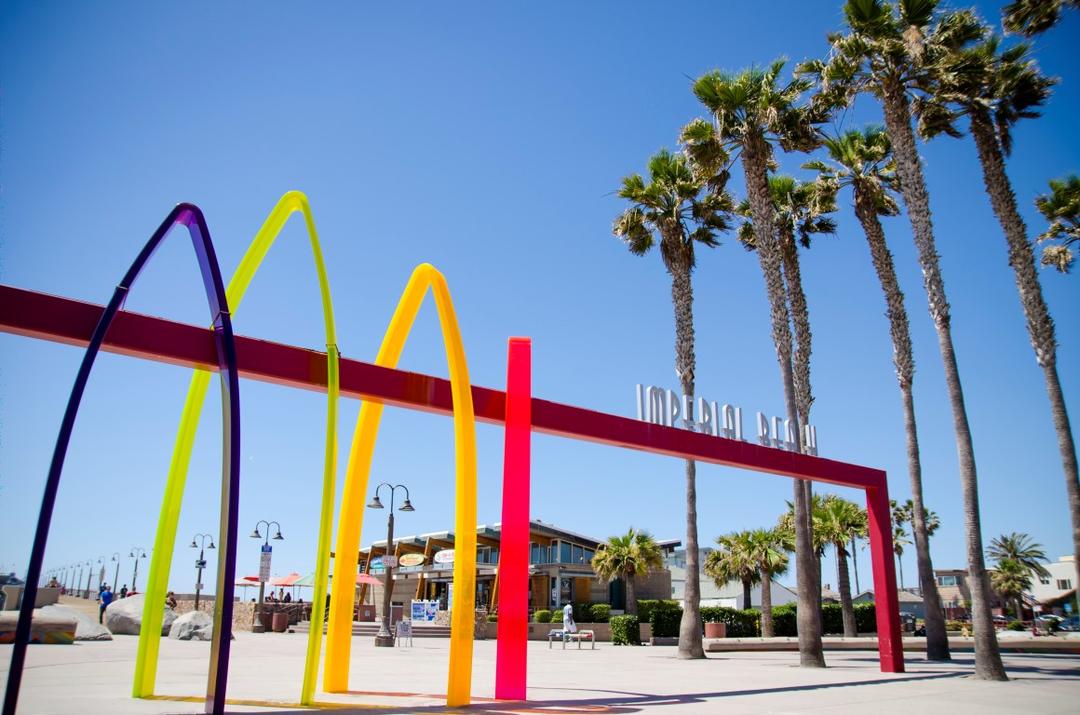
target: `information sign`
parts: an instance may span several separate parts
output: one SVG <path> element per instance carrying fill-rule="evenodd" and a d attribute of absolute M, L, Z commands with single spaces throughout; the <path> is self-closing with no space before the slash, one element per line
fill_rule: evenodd
<path fill-rule="evenodd" d="M 271 566 L 271 558 L 272 546 L 265 544 L 261 548 L 261 553 L 259 577 L 260 582 L 266 582 L 270 580 Z"/>

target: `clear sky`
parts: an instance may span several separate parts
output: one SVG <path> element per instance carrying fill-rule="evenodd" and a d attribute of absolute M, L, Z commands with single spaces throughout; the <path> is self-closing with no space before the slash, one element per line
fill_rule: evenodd
<path fill-rule="evenodd" d="M 144 241 L 176 202 L 191 201 L 204 209 L 226 277 L 281 193 L 295 188 L 309 195 L 328 260 L 343 355 L 370 361 L 412 267 L 427 260 L 445 273 L 453 293 L 475 384 L 503 386 L 507 336 L 533 337 L 536 396 L 631 416 L 637 382 L 676 387 L 670 284 L 658 254 L 635 258 L 609 232 L 623 204 L 612 191 L 702 110 L 688 89 L 692 78 L 712 68 L 737 69 L 785 55 L 795 61 L 823 54 L 826 33 L 840 26 L 840 0 L 808 3 L 539 3 L 335 5 L 312 11 L 284 4 L 4 3 L 0 9 L 0 281 L 103 304 Z M 1028 342 L 1000 229 L 990 212 L 972 142 L 945 138 L 922 147 L 979 469 L 984 537 L 1027 531 L 1054 558 L 1071 550 L 1061 468 L 1042 378 Z M 189 371 L 103 353 L 95 368 L 69 451 L 45 568 L 122 554 L 121 583 L 131 581 L 130 547 L 151 548 L 166 471 Z M 842 196 L 837 237 L 821 238 L 802 259 L 814 330 L 814 411 L 821 455 L 887 469 L 893 497 L 909 497 L 901 413 L 882 298 L 848 196 Z M 532 515 L 600 539 L 635 525 L 665 539 L 684 537 L 683 465 L 678 460 L 543 436 L 534 437 Z M 244 381 L 241 528 L 245 535 L 260 518 L 280 521 L 286 540 L 275 546 L 274 572 L 308 574 L 314 565 L 325 399 L 322 395 Z M 24 570 L 54 438 L 82 350 L 0 334 L 0 567 Z M 783 404 L 758 262 L 729 235 L 719 249 L 701 251 L 695 279 L 698 395 L 744 407 L 780 415 Z M 964 567 L 962 512 L 951 415 L 906 216 L 885 221 L 911 314 L 917 362 L 916 395 L 927 502 L 943 523 L 932 544 L 936 567 Z M 1080 14 L 1068 13 L 1064 23 L 1036 44 L 1042 68 L 1062 79 L 1042 119 L 1019 126 L 1008 168 L 1032 235 L 1045 225 L 1031 204 L 1048 179 L 1080 170 L 1080 72 L 1075 63 Z M 385 413 L 372 479 L 407 483 L 417 510 L 396 520 L 399 535 L 446 529 L 453 523 L 452 426 L 447 418 L 391 409 Z M 303 224 L 293 219 L 275 246 L 234 319 L 237 332 L 316 348 L 324 344 L 315 277 Z M 730 530 L 771 525 L 792 493 L 787 479 L 705 465 L 698 469 L 701 543 Z M 216 530 L 220 455 L 217 391 L 212 388 L 191 467 L 170 586 L 181 592 L 194 587 L 191 534 Z M 131 309 L 203 325 L 208 320 L 189 242 L 176 235 L 156 256 L 128 302 Z M 1060 373 L 1075 425 L 1080 418 L 1078 277 L 1042 271 L 1044 289 L 1058 326 Z M 479 425 L 480 521 L 499 521 L 502 448 L 500 429 Z M 408 369 L 446 375 L 435 309 L 426 304 L 400 364 Z M 341 401 L 339 487 L 359 402 Z M 842 129 L 880 120 L 877 107 L 866 101 L 844 116 Z M 258 544 L 242 539 L 238 573 L 257 572 Z M 362 542 L 383 538 L 386 513 L 368 513 Z M 796 172 L 805 155 L 780 156 L 783 169 Z M 916 584 L 913 555 L 906 555 L 905 584 Z M 999 3 L 980 3 L 983 15 L 997 20 Z M 870 558 L 864 550 L 858 562 L 866 584 Z M 822 579 L 835 584 L 831 558 Z"/>

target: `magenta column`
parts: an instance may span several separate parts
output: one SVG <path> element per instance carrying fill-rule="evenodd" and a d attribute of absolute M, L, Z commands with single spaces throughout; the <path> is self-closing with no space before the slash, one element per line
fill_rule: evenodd
<path fill-rule="evenodd" d="M 869 539 L 871 549 L 880 667 L 881 672 L 899 673 L 904 671 L 902 637 L 900 628 L 898 594 L 894 569 L 891 514 L 887 488 L 883 478 L 881 486 L 866 488 Z"/>
<path fill-rule="evenodd" d="M 504 465 L 501 537 L 499 567 L 498 629 L 495 696 L 499 699 L 526 700 L 528 623 L 530 455 L 531 421 L 531 342 L 530 338 L 512 337 L 509 341 L 505 414 Z"/>

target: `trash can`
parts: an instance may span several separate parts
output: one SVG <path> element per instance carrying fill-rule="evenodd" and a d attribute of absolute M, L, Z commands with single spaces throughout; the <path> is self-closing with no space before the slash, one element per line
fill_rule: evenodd
<path fill-rule="evenodd" d="M 705 638 L 726 638 L 726 624 L 722 622 L 707 622 L 705 625 Z"/>
<path fill-rule="evenodd" d="M 272 630 L 278 633 L 282 633 L 287 630 L 289 623 L 289 616 L 287 612 L 283 611 L 277 611 L 272 614 Z"/>
<path fill-rule="evenodd" d="M 273 613 L 270 609 L 263 609 L 258 614 L 258 621 L 262 627 L 264 632 L 267 632 L 271 630 Z"/>

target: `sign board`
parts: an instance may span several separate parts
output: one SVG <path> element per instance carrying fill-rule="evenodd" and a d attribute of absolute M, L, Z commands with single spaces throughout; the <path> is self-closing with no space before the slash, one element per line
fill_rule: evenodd
<path fill-rule="evenodd" d="M 434 622 L 438 611 L 438 601 L 434 600 L 413 600 L 411 603 L 411 620 L 415 622 Z"/>
<path fill-rule="evenodd" d="M 396 638 L 405 638 L 412 639 L 412 634 L 411 621 L 407 620 L 400 620 L 396 622 Z"/>
<path fill-rule="evenodd" d="M 739 441 L 749 441 L 744 438 L 742 408 L 698 398 L 696 405 L 690 397 L 659 387 L 637 384 L 636 389 L 637 420 L 672 427 L 681 427 L 688 430 Z M 778 417 L 770 417 L 758 411 L 756 417 L 758 443 L 764 446 L 791 451 L 795 450 L 795 433 L 799 426 Z M 801 439 L 803 452 L 817 457 L 817 441 L 816 426 L 802 424 Z"/>
<path fill-rule="evenodd" d="M 272 547 L 268 544 L 264 544 L 261 548 L 261 553 L 259 577 L 259 582 L 266 582 L 270 580 L 271 566 L 271 557 Z"/>
<path fill-rule="evenodd" d="M 449 564 L 454 562 L 454 549 L 446 549 L 436 553 L 433 558 L 433 563 L 440 564 Z"/>
<path fill-rule="evenodd" d="M 449 583 L 447 590 L 447 611 L 452 612 L 453 603 L 454 585 L 453 583 Z"/>
<path fill-rule="evenodd" d="M 400 558 L 398 563 L 403 567 L 411 567 L 420 565 L 425 562 L 425 558 L 422 554 L 416 553 L 407 553 Z"/>
<path fill-rule="evenodd" d="M 205 559 L 199 560 L 201 559 L 196 559 L 195 564 L 195 568 L 200 569 L 205 568 L 207 563 Z"/>
<path fill-rule="evenodd" d="M 198 583 L 200 584 L 196 584 L 195 588 L 200 591 L 204 589 L 205 588 L 204 584 Z"/>
<path fill-rule="evenodd" d="M 1072 612 L 1072 604 L 1069 602 L 1065 602 L 1064 605 L 1064 609 L 1067 614 Z"/>
<path fill-rule="evenodd" d="M 384 568 L 394 568 L 397 564 L 397 557 L 393 555 L 388 555 L 381 557 L 381 563 Z"/>

